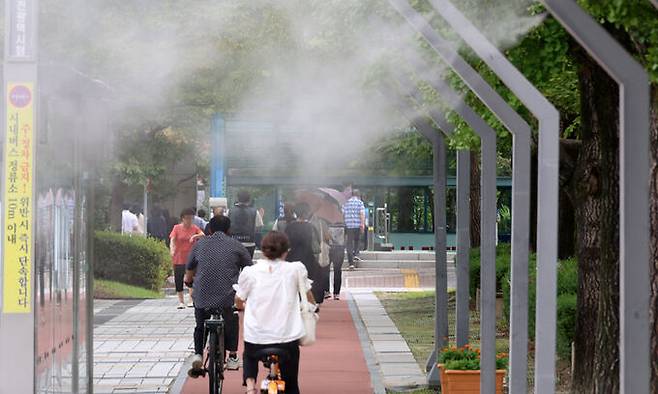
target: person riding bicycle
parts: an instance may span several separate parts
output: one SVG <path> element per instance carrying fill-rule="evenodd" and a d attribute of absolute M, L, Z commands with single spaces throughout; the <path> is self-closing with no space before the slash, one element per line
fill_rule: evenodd
<path fill-rule="evenodd" d="M 207 336 L 204 330 L 204 322 L 210 318 L 212 310 L 221 310 L 221 314 L 225 322 L 225 348 L 229 353 L 225 369 L 232 370 L 239 370 L 239 359 L 237 355 L 239 336 L 239 320 L 233 309 L 235 292 L 232 286 L 237 282 L 241 270 L 252 264 L 251 256 L 245 247 L 238 241 L 227 235 L 231 225 L 230 219 L 225 216 L 214 216 L 209 223 L 212 234 L 199 240 L 190 253 L 187 264 L 186 283 L 193 283 L 196 326 L 194 332 L 195 355 L 193 356 L 192 369 L 197 370 L 203 369 L 203 353 Z"/>
<path fill-rule="evenodd" d="M 300 311 L 299 282 L 304 284 L 309 302 L 316 304 L 311 290 L 311 285 L 306 268 L 301 262 L 286 262 L 286 257 L 289 247 L 289 241 L 284 233 L 272 231 L 262 239 L 261 249 L 266 258 L 243 270 L 239 277 L 236 296 L 236 306 L 240 309 L 244 309 L 244 323 L 243 383 L 247 388 L 246 394 L 257 393 L 256 382 L 258 370 L 259 351 L 269 348 L 278 348 L 284 350 L 288 355 L 280 361 L 282 379 L 285 381 L 285 394 L 299 394 L 298 380 L 299 358 L 299 340 L 306 334 Z"/>

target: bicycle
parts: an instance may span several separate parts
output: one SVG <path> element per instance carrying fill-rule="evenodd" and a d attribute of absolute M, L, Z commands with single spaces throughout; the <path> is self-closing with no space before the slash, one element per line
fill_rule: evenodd
<path fill-rule="evenodd" d="M 262 380 L 260 388 L 261 393 L 266 394 L 274 394 L 285 393 L 285 382 L 282 378 L 281 373 L 280 363 L 288 357 L 289 357 L 288 351 L 278 348 L 273 347 L 262 349 L 255 354 L 269 371 L 268 375 Z"/>
<path fill-rule="evenodd" d="M 224 359 L 225 355 L 224 334 L 225 323 L 223 318 L 221 309 L 214 309 L 210 311 L 212 316 L 204 322 L 204 329 L 208 336 L 207 354 L 202 370 L 189 369 L 188 376 L 195 378 L 209 374 L 209 394 L 221 394 L 222 392 L 224 377 Z"/>

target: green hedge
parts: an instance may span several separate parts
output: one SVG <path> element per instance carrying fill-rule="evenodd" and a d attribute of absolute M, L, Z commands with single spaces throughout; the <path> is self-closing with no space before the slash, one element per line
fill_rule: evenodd
<path fill-rule="evenodd" d="M 569 357 L 571 344 L 574 338 L 575 332 L 576 297 L 578 282 L 577 260 L 573 259 L 558 261 L 557 310 L 557 330 L 556 337 L 558 354 L 562 357 Z M 531 254 L 529 269 L 528 297 L 529 317 L 528 321 L 529 329 L 529 337 L 533 338 L 535 334 L 536 300 L 536 254 Z M 504 313 L 507 320 L 509 321 L 510 311 L 510 284 L 511 273 L 507 273 L 503 281 Z"/>
<path fill-rule="evenodd" d="M 98 231 L 95 235 L 94 254 L 95 252 L 94 277 L 100 279 L 115 281 L 157 291 L 161 289 L 171 268 L 172 263 L 169 251 L 163 242 L 155 239 L 136 236 L 129 236 L 112 232 Z"/>
<path fill-rule="evenodd" d="M 499 243 L 496 248 L 496 286 L 497 292 L 502 291 L 502 283 L 505 276 L 509 272 L 510 266 L 511 245 L 508 243 Z M 480 287 L 480 248 L 473 248 L 470 252 L 470 260 L 469 264 L 470 278 L 469 290 L 471 299 L 475 299 L 476 293 L 476 289 Z"/>
<path fill-rule="evenodd" d="M 576 297 L 578 285 L 578 265 L 575 258 L 558 262 L 557 311 L 557 352 L 562 357 L 568 357 L 571 350 L 571 343 L 574 339 L 577 298 Z M 511 246 L 508 242 L 497 246 L 496 255 L 496 286 L 497 292 L 502 292 L 504 300 L 504 312 L 505 318 L 509 322 L 511 262 Z M 536 255 L 531 253 L 529 257 L 529 286 L 528 291 L 529 301 L 529 336 L 533 339 L 535 331 L 536 270 Z M 480 285 L 480 248 L 473 248 L 470 253 L 470 282 L 469 289 L 471 298 L 475 299 L 476 290 Z"/>

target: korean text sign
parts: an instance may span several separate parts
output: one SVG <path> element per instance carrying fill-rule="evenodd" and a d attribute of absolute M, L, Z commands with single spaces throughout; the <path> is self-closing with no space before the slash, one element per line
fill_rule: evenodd
<path fill-rule="evenodd" d="M 34 177 L 33 170 L 34 136 L 33 114 L 34 108 L 34 91 L 32 83 L 8 83 L 6 95 L 6 126 L 4 171 L 5 183 L 3 201 L 4 209 L 3 250 L 3 313 L 30 313 L 32 297 L 32 259 L 33 189 Z"/>

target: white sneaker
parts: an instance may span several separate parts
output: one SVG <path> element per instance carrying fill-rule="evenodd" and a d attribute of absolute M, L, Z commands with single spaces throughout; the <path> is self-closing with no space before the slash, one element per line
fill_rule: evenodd
<path fill-rule="evenodd" d="M 194 304 L 191 300 L 189 303 L 188 301 L 187 307 L 190 308 L 194 308 Z"/>
<path fill-rule="evenodd" d="M 348 269 L 351 271 L 355 269 L 355 267 L 352 263 L 352 265 L 349 265 Z"/>
<path fill-rule="evenodd" d="M 239 360 L 240 362 L 238 355 L 232 356 L 229 355 L 226 362 L 226 367 L 224 367 L 228 370 L 239 370 L 239 365 L 240 367 Z"/>
<path fill-rule="evenodd" d="M 179 303 L 177 307 L 177 309 L 185 309 L 186 307 L 184 303 Z"/>
<path fill-rule="evenodd" d="M 195 354 L 192 358 L 192 369 L 195 370 L 201 370 L 203 367 L 203 359 L 201 355 L 197 354 Z"/>

